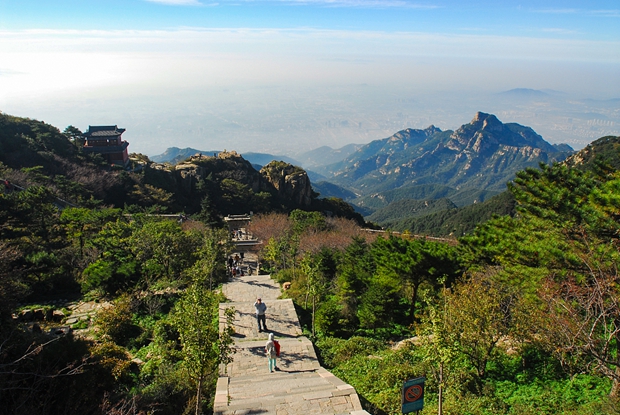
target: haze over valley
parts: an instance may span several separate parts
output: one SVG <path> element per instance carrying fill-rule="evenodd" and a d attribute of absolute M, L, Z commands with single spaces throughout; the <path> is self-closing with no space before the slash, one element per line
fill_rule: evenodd
<path fill-rule="evenodd" d="M 578 150 L 600 136 L 620 134 L 620 13 L 616 2 L 603 0 L 583 4 L 577 1 L 563 2 L 561 9 L 553 2 L 488 2 L 465 3 L 448 0 L 421 3 L 410 1 L 311 1 L 302 3 L 283 1 L 209 3 L 197 0 L 146 0 L 80 4 L 66 0 L 55 1 L 53 6 L 40 0 L 0 3 L 0 112 L 43 120 L 62 129 L 71 124 L 85 131 L 89 125 L 118 125 L 125 129 L 130 151 L 155 156 L 171 146 L 274 153 L 292 155 L 326 145 L 336 149 L 350 143 L 364 144 L 407 128 L 423 129 L 432 124 L 444 130 L 457 128 L 478 111 L 495 114 L 503 121 L 529 126 L 551 143 L 566 143 Z"/>
<path fill-rule="evenodd" d="M 39 114 L 38 118 L 59 126 L 74 125 L 83 130 L 99 121 L 118 125 L 127 129 L 126 137 L 130 144 L 130 151 L 156 156 L 170 146 L 260 152 L 293 156 L 325 145 L 336 149 L 351 143 L 362 144 L 387 137 L 404 128 L 422 129 L 434 125 L 442 129 L 455 129 L 479 110 L 496 114 L 503 122 L 514 122 L 531 127 L 551 143 L 565 143 L 578 150 L 603 135 L 620 135 L 620 100 L 579 98 L 564 93 L 522 89 L 497 93 L 472 91 L 461 93 L 448 92 L 418 93 L 414 88 L 400 87 L 386 88 L 362 84 L 356 85 L 301 87 L 292 86 L 204 88 L 199 94 L 179 91 L 149 99 L 133 97 L 105 102 L 95 98 L 74 98 L 55 106 L 49 105 L 32 109 L 32 103 L 13 106 L 13 114 Z M 83 110 L 75 112 L 77 106 Z"/>

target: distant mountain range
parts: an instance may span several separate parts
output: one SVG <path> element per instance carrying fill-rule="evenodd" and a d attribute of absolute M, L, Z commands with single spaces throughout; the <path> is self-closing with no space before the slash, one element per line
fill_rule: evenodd
<path fill-rule="evenodd" d="M 530 128 L 514 123 L 504 124 L 493 115 L 479 112 L 470 123 L 463 125 L 455 131 L 442 131 L 432 125 L 424 130 L 405 129 L 383 140 L 376 140 L 364 146 L 341 162 L 317 169 L 318 173 L 325 175 L 329 181 L 351 190 L 360 195 L 368 195 L 409 185 L 438 184 L 458 189 L 471 188 L 482 190 L 503 191 L 506 183 L 513 178 L 516 172 L 528 167 L 536 167 L 541 162 L 549 163 L 564 159 L 574 151 L 568 145 L 553 145 L 547 142 Z"/>
<path fill-rule="evenodd" d="M 300 162 L 300 165 L 306 169 L 314 169 L 318 167 L 336 163 L 348 157 L 359 149 L 364 146 L 360 144 L 350 144 L 338 149 L 333 149 L 327 146 L 323 146 L 318 148 L 295 156 Z"/>
<path fill-rule="evenodd" d="M 483 202 L 505 191 L 507 181 L 512 180 L 517 172 L 526 168 L 563 160 L 574 152 L 571 146 L 550 144 L 530 128 L 514 123 L 503 123 L 491 114 L 478 112 L 470 122 L 453 131 L 444 131 L 432 125 L 425 129 L 405 129 L 387 138 L 376 140 L 365 145 L 353 144 L 337 149 L 324 146 L 311 151 L 295 155 L 295 158 L 261 153 L 243 153 L 243 157 L 254 165 L 264 166 L 273 160 L 280 160 L 306 169 L 316 191 L 323 197 L 339 197 L 353 204 L 362 214 L 378 223 L 403 225 L 409 217 L 433 213 L 445 208 L 450 210 Z M 197 153 L 217 153 L 190 149 L 171 148 L 161 155 L 152 157 L 153 161 L 175 163 Z M 532 98 L 556 92 L 525 89 L 516 89 L 503 93 Z"/>
<path fill-rule="evenodd" d="M 558 91 L 552 90 L 540 90 L 525 88 L 517 88 L 506 91 L 496 94 L 503 97 L 516 98 L 524 98 L 528 99 L 543 98 L 551 96 L 565 95 L 563 93 Z"/>
<path fill-rule="evenodd" d="M 293 157 L 282 155 L 276 155 L 265 153 L 258 153 L 254 152 L 242 153 L 242 156 L 253 164 L 263 166 L 274 160 L 279 161 L 284 161 L 288 163 L 302 167 L 306 170 L 339 162 L 349 156 L 364 145 L 359 144 L 350 144 L 338 149 L 334 149 L 327 146 L 323 146 L 313 150 L 299 154 Z M 170 147 L 163 153 L 158 155 L 150 156 L 149 159 L 157 163 L 165 163 L 176 164 L 189 158 L 197 154 L 210 155 L 221 153 L 220 149 L 207 151 L 188 147 L 183 149 L 176 147 Z"/>
<path fill-rule="evenodd" d="M 208 151 L 191 148 L 187 148 L 169 147 L 164 153 L 149 157 L 153 161 L 157 163 L 164 163 L 177 164 L 197 154 L 208 155 L 216 155 L 220 153 L 220 150 L 212 150 Z M 280 161 L 299 166 L 302 166 L 298 161 L 288 156 L 249 152 L 249 153 L 242 153 L 243 158 L 253 164 L 261 167 L 266 165 L 275 160 Z"/>
<path fill-rule="evenodd" d="M 493 115 L 479 112 L 470 123 L 464 125 L 455 131 L 442 131 L 433 125 L 423 130 L 409 129 L 403 130 L 390 137 L 369 143 L 338 163 L 316 168 L 318 172 L 327 177 L 328 187 L 324 181 L 314 185 L 322 195 L 341 197 L 354 205 L 360 213 L 380 224 L 403 224 L 408 214 L 401 200 L 416 206 L 421 201 L 427 206 L 435 206 L 434 200 L 446 198 L 458 208 L 483 202 L 505 190 L 506 183 L 514 178 L 515 173 L 528 167 L 536 167 L 542 162 L 547 163 L 562 160 L 574 152 L 569 145 L 552 145 L 544 140 L 530 128 L 515 124 L 503 124 Z M 401 221 L 388 220 L 383 213 L 372 216 L 373 212 L 399 211 Z M 417 215 L 423 215 L 423 208 L 416 208 Z"/>
<path fill-rule="evenodd" d="M 440 212 L 442 206 L 449 210 L 481 203 L 505 191 L 507 182 L 513 179 L 518 171 L 544 163 L 550 163 L 563 160 L 575 152 L 566 144 L 554 145 L 547 142 L 530 128 L 514 123 L 503 124 L 494 115 L 478 112 L 471 122 L 454 131 L 443 131 L 433 125 L 423 130 L 415 129 L 402 130 L 390 137 L 369 143 L 339 162 L 329 165 L 316 167 L 317 172 L 327 177 L 327 182 L 319 182 L 314 186 L 324 195 L 340 197 L 350 202 L 368 219 L 385 226 L 394 226 L 401 229 L 412 224 L 413 218 L 431 214 L 446 219 Z M 446 201 L 453 205 L 447 208 Z"/>
<path fill-rule="evenodd" d="M 219 150 L 215 151 L 209 151 L 199 150 L 192 148 L 186 148 L 170 147 L 164 151 L 164 153 L 158 155 L 150 156 L 149 155 L 149 159 L 157 163 L 165 163 L 176 164 L 187 159 L 192 156 L 198 154 L 202 154 L 206 155 L 210 154 L 219 153 Z"/>

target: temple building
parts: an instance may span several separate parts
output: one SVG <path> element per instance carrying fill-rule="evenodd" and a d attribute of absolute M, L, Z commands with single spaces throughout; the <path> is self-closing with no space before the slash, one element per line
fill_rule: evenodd
<path fill-rule="evenodd" d="M 90 154 L 94 153 L 101 154 L 103 158 L 111 164 L 127 166 L 129 160 L 127 148 L 130 143 L 122 140 L 121 136 L 125 129 L 114 126 L 90 126 L 84 134 L 85 143 L 83 149 L 84 153 Z"/>

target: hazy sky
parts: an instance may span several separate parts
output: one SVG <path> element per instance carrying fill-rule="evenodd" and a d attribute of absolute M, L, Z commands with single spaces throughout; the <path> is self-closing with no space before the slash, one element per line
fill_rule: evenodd
<path fill-rule="evenodd" d="M 405 127 L 423 128 L 431 124 L 453 129 L 470 120 L 477 110 L 496 113 L 502 121 L 529 125 L 551 142 L 567 142 L 578 149 L 600 134 L 620 133 L 620 2 L 614 1 L 525 1 L 293 0 L 287 1 L 121 0 L 0 0 L 0 111 L 14 115 L 39 119 L 63 129 L 71 124 L 85 131 L 88 125 L 115 124 L 128 130 L 123 137 L 130 142 L 130 151 L 157 155 L 169 146 L 287 153 L 327 145 L 339 147 L 350 142 L 362 143 L 387 136 Z M 497 93 L 515 88 L 546 90 L 554 100 L 528 103 L 497 99 Z"/>

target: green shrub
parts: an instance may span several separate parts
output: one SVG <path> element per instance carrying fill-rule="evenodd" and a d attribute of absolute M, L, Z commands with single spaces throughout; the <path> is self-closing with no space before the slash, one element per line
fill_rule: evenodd
<path fill-rule="evenodd" d="M 295 272 L 290 268 L 286 268 L 275 273 L 271 274 L 272 278 L 276 280 L 279 284 L 283 284 L 285 282 L 292 282 L 296 280 L 297 276 Z"/>
<path fill-rule="evenodd" d="M 320 338 L 316 343 L 320 357 L 324 365 L 328 368 L 333 368 L 359 355 L 366 356 L 374 354 L 386 348 L 386 343 L 377 340 L 361 337 L 353 337 L 347 340 L 330 337 Z"/>
<path fill-rule="evenodd" d="M 83 329 L 87 329 L 89 325 L 87 320 L 81 320 L 71 326 L 72 329 L 77 330 Z"/>
<path fill-rule="evenodd" d="M 95 320 L 95 324 L 102 339 L 110 340 L 119 345 L 127 345 L 130 340 L 140 334 L 140 328 L 133 323 L 133 316 L 132 300 L 130 296 L 126 295 L 118 298 L 115 302 L 113 306 L 99 311 Z"/>
<path fill-rule="evenodd" d="M 192 387 L 184 371 L 175 365 L 169 363 L 165 363 L 152 368 L 147 385 L 140 391 L 145 404 L 151 407 L 158 407 L 157 413 L 164 415 L 175 415 L 183 413 L 188 401 L 193 394 L 191 391 Z"/>
<path fill-rule="evenodd" d="M 131 383 L 132 377 L 132 373 L 136 371 L 135 364 L 131 361 L 129 356 L 125 349 L 111 342 L 107 341 L 93 346 L 92 353 L 96 360 L 98 365 L 108 373 L 112 375 L 115 381 L 126 384 Z"/>
<path fill-rule="evenodd" d="M 342 337 L 351 332 L 353 327 L 347 327 L 347 321 L 342 318 L 342 307 L 335 298 L 331 297 L 321 303 L 316 311 L 315 322 L 316 331 L 319 336 L 335 336 Z"/>
<path fill-rule="evenodd" d="M 577 409 L 584 405 L 604 400 L 609 392 L 610 384 L 608 380 L 584 374 L 579 374 L 570 379 L 558 380 L 536 380 L 523 383 L 506 381 L 494 383 L 491 393 L 512 408 L 511 413 L 521 413 L 526 408 L 534 408 L 538 414 L 554 414 Z"/>
<path fill-rule="evenodd" d="M 339 354 L 340 363 L 332 372 L 355 387 L 357 392 L 369 402 L 373 413 L 381 412 L 391 414 L 400 414 L 401 410 L 400 394 L 403 382 L 409 379 L 416 378 L 428 372 L 428 366 L 407 347 L 398 351 L 388 350 L 376 351 L 370 355 L 370 350 L 366 349 L 364 353 L 358 353 L 347 359 L 348 352 Z M 350 342 L 358 343 L 360 338 L 351 338 Z M 375 340 L 372 344 L 382 343 Z"/>

